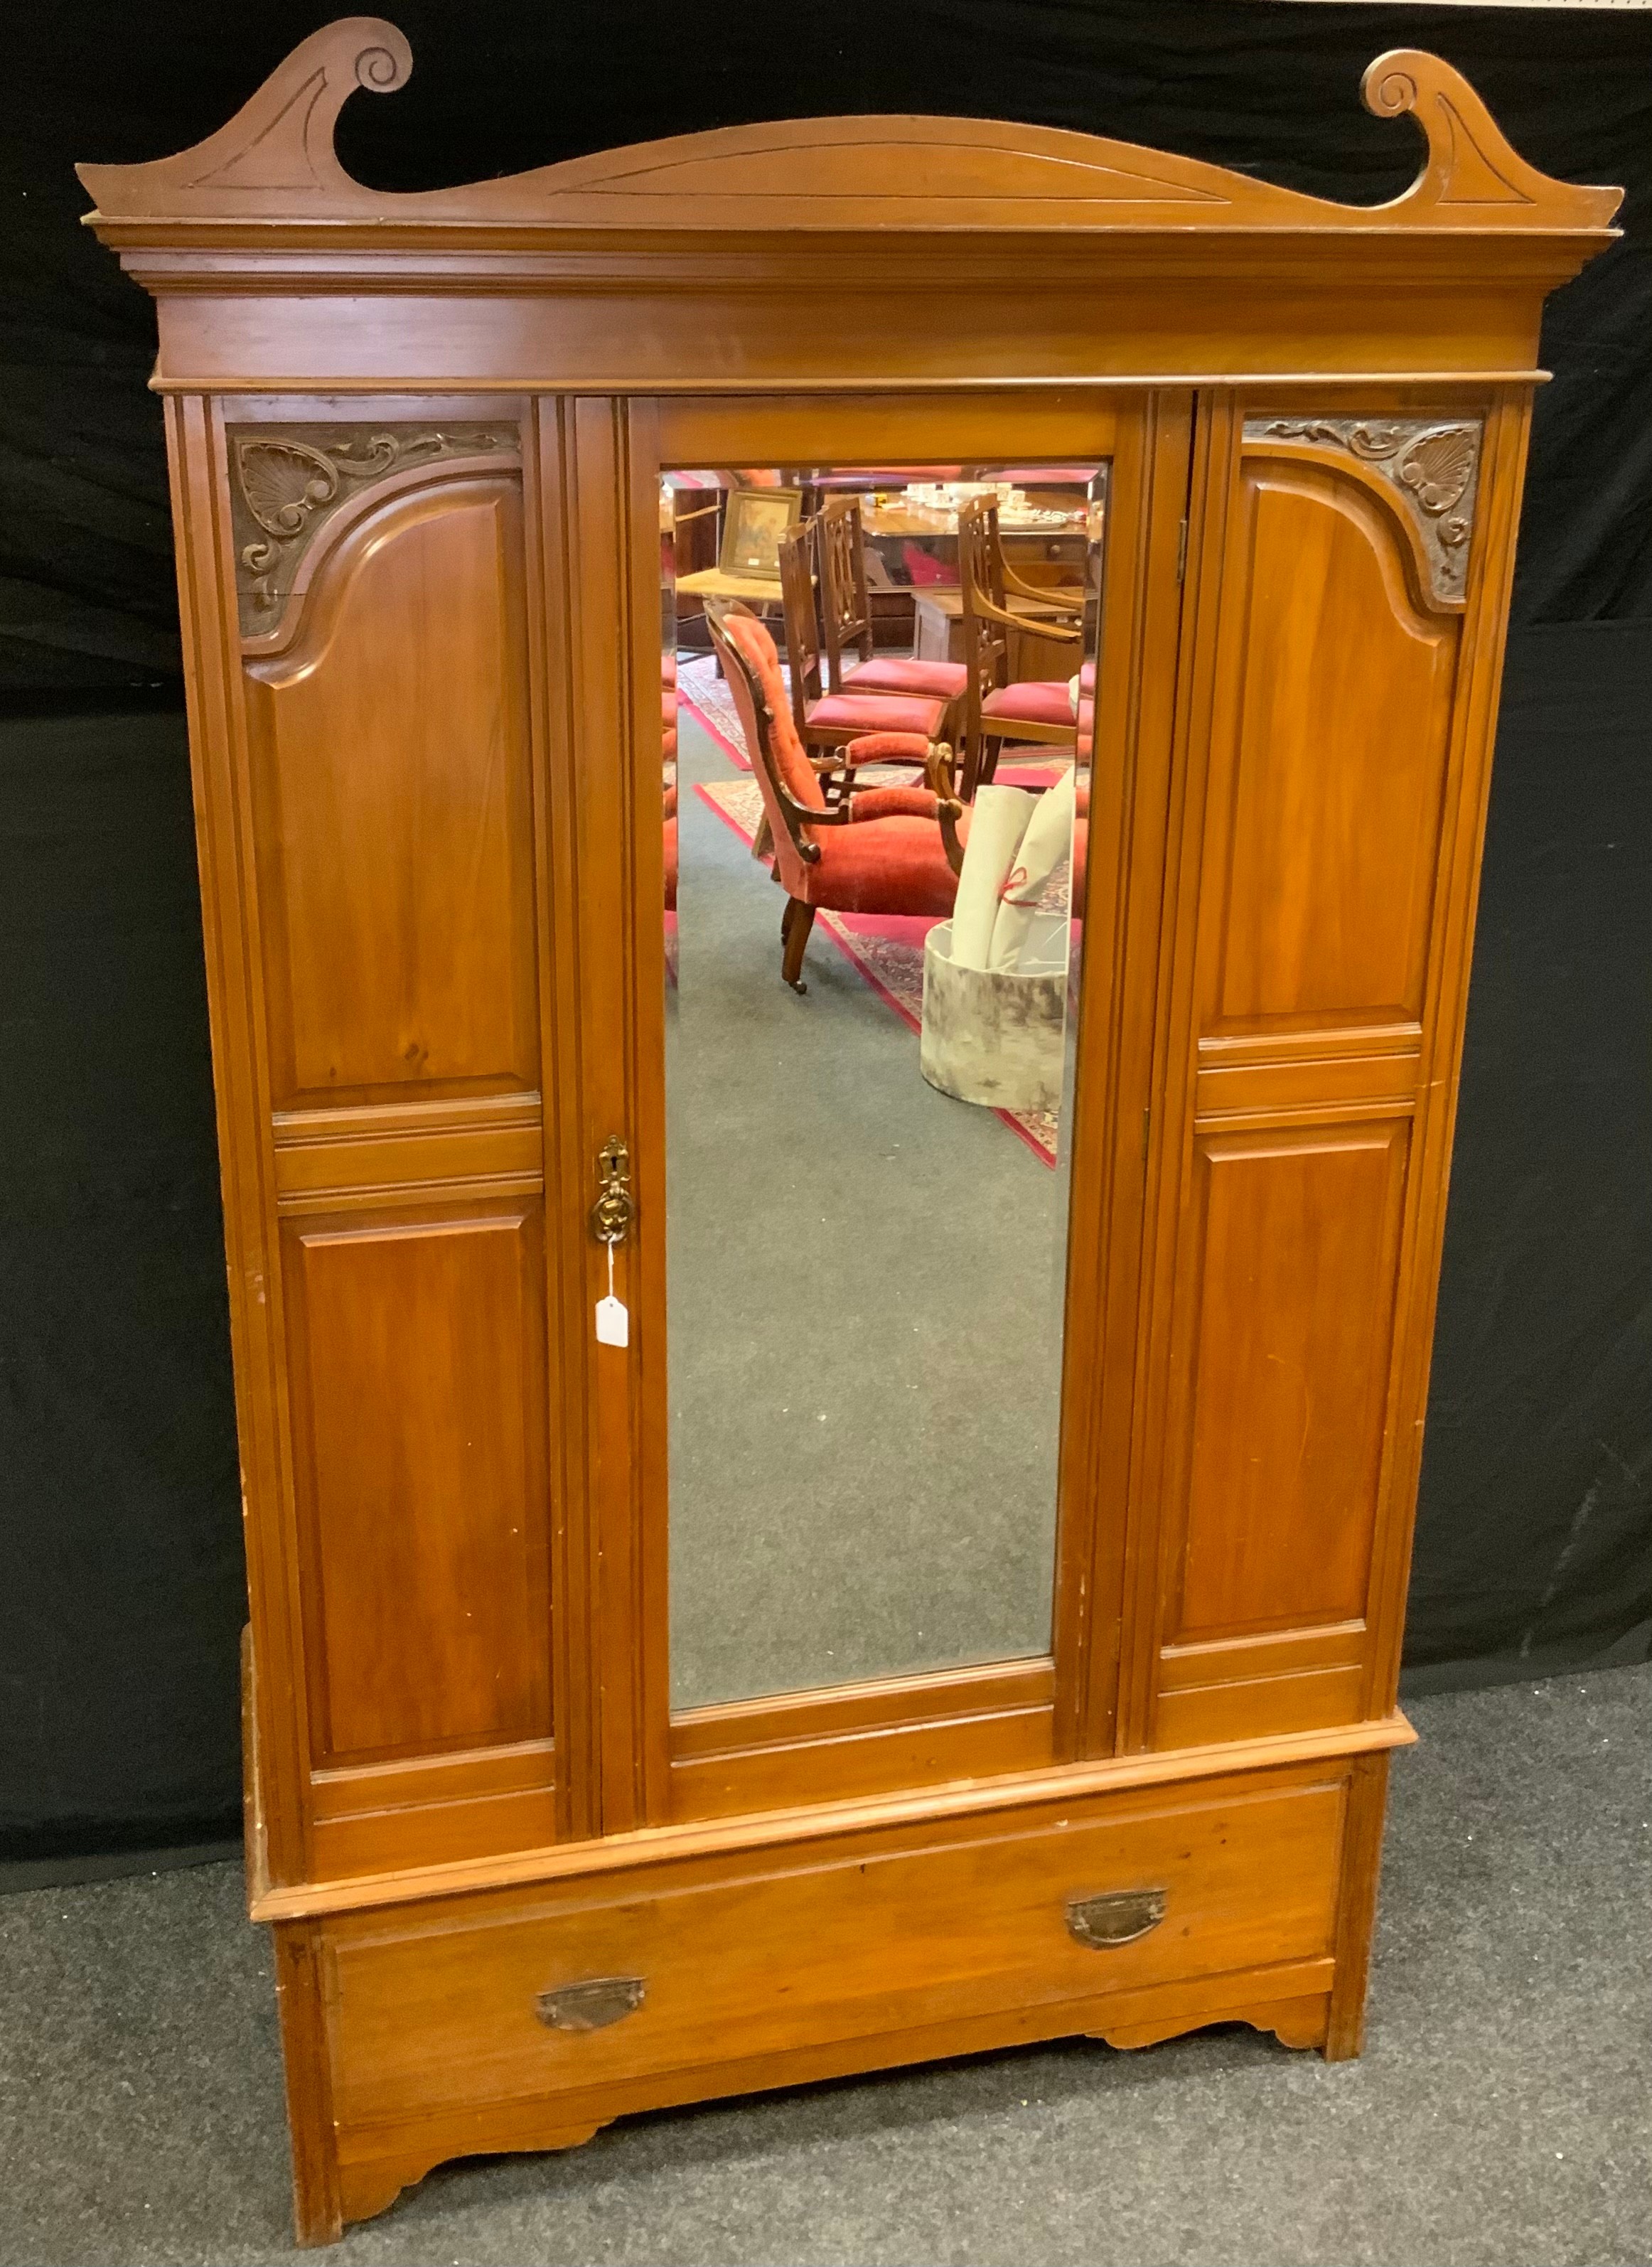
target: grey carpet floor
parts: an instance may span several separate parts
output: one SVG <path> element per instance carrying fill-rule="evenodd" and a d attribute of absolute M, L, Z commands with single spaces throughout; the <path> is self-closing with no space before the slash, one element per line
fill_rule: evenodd
<path fill-rule="evenodd" d="M 780 979 L 782 891 L 693 785 L 745 778 L 686 710 L 680 716 L 679 982 L 667 994 L 667 1216 L 670 1370 L 672 1699 L 677 1706 L 1047 1651 L 1053 1584 L 1067 1172 L 1046 1165 L 995 1112 L 948 1098 L 921 1077 L 918 1039 L 817 924 L 800 998 Z"/>
<path fill-rule="evenodd" d="M 1368 2047 L 1362 2061 L 1333 2068 L 1242 2029 L 1214 2031 L 1129 2055 L 1078 2042 L 633 2119 L 566 2155 L 482 2161 L 442 2168 L 328 2255 L 362 2263 L 544 2263 L 546 2267 L 709 2267 L 709 2263 L 952 2263 L 1058 2267 L 1644 2267 L 1652 2257 L 1648 1881 L 1652 1848 L 1652 1669 L 1630 1669 L 1417 1703 L 1421 1747 L 1397 1757 Z M 231 2266 L 291 2258 L 278 2049 L 266 1944 L 243 1920 L 239 1870 L 220 1866 L 0 1899 L 0 2263 Z"/>

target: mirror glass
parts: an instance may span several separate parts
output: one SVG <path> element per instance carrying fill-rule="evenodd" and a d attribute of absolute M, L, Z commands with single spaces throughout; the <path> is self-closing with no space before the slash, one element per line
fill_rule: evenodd
<path fill-rule="evenodd" d="M 1072 1082 L 1107 467 L 1097 465 L 750 467 L 672 471 L 662 483 L 672 1695 L 674 1709 L 1047 1653 L 1051 1639 Z"/>

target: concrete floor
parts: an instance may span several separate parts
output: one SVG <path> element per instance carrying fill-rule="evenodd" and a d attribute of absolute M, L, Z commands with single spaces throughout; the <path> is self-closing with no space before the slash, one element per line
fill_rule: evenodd
<path fill-rule="evenodd" d="M 567 2155 L 478 2161 L 442 2168 L 327 2256 L 363 2262 L 561 2267 L 760 2267 L 760 2263 L 1046 2267 L 1644 2267 L 1652 2258 L 1652 2058 L 1648 2058 L 1652 1667 L 1416 1702 L 1422 1745 L 1396 1758 L 1368 2051 L 1334 2069 L 1244 2029 L 1214 2031 L 1132 2054 L 1075 2042 L 630 2120 Z M 243 1919 L 239 1869 L 220 1866 L 0 1899 L 0 2267 L 225 2267 L 289 2260 L 288 2168 L 268 1952 Z"/>

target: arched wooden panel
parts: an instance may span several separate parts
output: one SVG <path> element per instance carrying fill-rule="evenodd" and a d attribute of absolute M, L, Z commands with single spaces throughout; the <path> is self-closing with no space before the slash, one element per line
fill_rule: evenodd
<path fill-rule="evenodd" d="M 1364 1705 L 1370 1568 L 1384 1513 L 1397 1328 L 1419 1080 L 1427 1054 L 1429 975 L 1464 613 L 1437 588 L 1414 495 L 1362 461 L 1342 427 L 1371 449 L 1411 429 L 1349 419 L 1272 421 L 1291 437 L 1277 441 L 1237 417 L 1208 500 L 1218 598 L 1198 614 L 1194 636 L 1212 666 L 1201 793 L 1187 842 L 1194 963 L 1180 1036 L 1189 1107 L 1172 1134 L 1176 1221 L 1164 1311 L 1158 1654 L 1150 1738 L 1161 1747 L 1348 1722 Z"/>
<path fill-rule="evenodd" d="M 1418 606 L 1413 549 L 1399 504 L 1382 502 L 1356 472 L 1256 453 L 1242 468 L 1228 554 L 1225 696 L 1213 723 L 1213 832 L 1202 1035 L 1256 1031 L 1279 1019 L 1300 1025 L 1421 1016 L 1459 618 Z"/>
<path fill-rule="evenodd" d="M 391 1100 L 409 1091 L 479 1094 L 539 1084 L 520 495 L 515 473 L 444 480 L 393 498 L 353 529 L 318 571 L 297 641 L 286 657 L 247 667 L 273 1095 L 278 1109 L 341 1100 Z"/>

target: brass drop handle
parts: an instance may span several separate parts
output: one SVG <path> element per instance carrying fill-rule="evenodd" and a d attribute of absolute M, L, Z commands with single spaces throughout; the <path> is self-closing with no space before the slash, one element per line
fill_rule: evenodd
<path fill-rule="evenodd" d="M 1168 1890 L 1160 1887 L 1069 1898 L 1065 1910 L 1068 1931 L 1079 1944 L 1096 1949 L 1113 1948 L 1139 1940 L 1160 1924 L 1167 1908 Z"/>
<path fill-rule="evenodd" d="M 620 1976 L 585 1978 L 538 1994 L 535 2005 L 539 2020 L 548 2028 L 576 2033 L 589 2033 L 609 2026 L 642 2006 L 647 1991 L 644 1979 L 637 1977 Z"/>
<path fill-rule="evenodd" d="M 635 1209 L 630 1182 L 628 1149 L 625 1142 L 615 1135 L 606 1143 L 598 1158 L 598 1193 L 589 1216 L 592 1235 L 598 1243 L 611 1247 L 625 1240 L 634 1220 Z"/>

